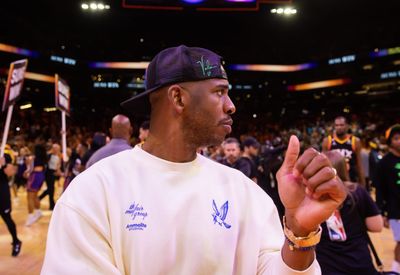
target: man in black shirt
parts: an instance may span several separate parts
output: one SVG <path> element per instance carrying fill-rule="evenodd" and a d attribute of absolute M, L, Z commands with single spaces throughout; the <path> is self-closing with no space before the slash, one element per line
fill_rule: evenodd
<path fill-rule="evenodd" d="M 12 237 L 12 256 L 17 256 L 20 252 L 21 247 L 22 243 L 17 236 L 16 226 L 11 216 L 11 200 L 10 189 L 8 184 L 9 180 L 8 179 L 16 173 L 16 169 L 12 163 L 12 159 L 11 159 L 10 155 L 6 154 L 0 158 L 0 215 L 4 221 Z"/>
<path fill-rule="evenodd" d="M 222 159 L 221 164 L 225 165 L 232 168 L 236 169 L 240 171 L 248 177 L 251 178 L 252 172 L 251 166 L 249 162 L 241 157 L 240 145 L 239 141 L 235 138 L 227 138 L 222 144 L 224 152 L 225 157 Z"/>
<path fill-rule="evenodd" d="M 395 259 L 393 263 L 392 270 L 395 271 L 400 272 L 400 123 L 390 127 L 386 133 L 387 142 L 389 147 L 389 151 L 378 164 L 376 172 L 376 178 L 374 181 L 376 185 L 377 193 L 377 202 L 382 211 L 385 218 L 385 226 L 389 228 L 389 223 L 393 232 L 394 238 L 397 243 L 395 249 Z"/>
<path fill-rule="evenodd" d="M 250 136 L 243 140 L 242 144 L 243 150 L 242 159 L 250 164 L 251 169 L 249 178 L 250 177 L 254 182 L 258 183 L 257 159 L 259 152 L 260 147 L 260 143 L 253 137 Z"/>

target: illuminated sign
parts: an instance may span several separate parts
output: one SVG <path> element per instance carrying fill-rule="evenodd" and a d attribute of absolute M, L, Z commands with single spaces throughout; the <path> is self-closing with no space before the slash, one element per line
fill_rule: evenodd
<path fill-rule="evenodd" d="M 100 68 L 119 69 L 145 69 L 148 67 L 149 63 L 150 62 L 93 62 L 89 63 L 89 65 L 90 68 Z"/>
<path fill-rule="evenodd" d="M 250 71 L 271 72 L 291 72 L 305 70 L 310 69 L 316 67 L 316 63 L 303 63 L 305 64 L 287 65 L 280 65 L 258 64 L 236 64 L 228 65 L 227 68 L 232 70 L 243 71 Z"/>
<path fill-rule="evenodd" d="M 337 58 L 333 58 L 328 60 L 328 64 L 331 65 L 337 64 L 346 63 L 354 62 L 356 60 L 356 56 L 354 55 L 347 55 Z"/>
<path fill-rule="evenodd" d="M 8 52 L 31 57 L 38 57 L 40 53 L 26 49 L 20 48 L 13 46 L 5 44 L 0 43 L 0 51 Z"/>
<path fill-rule="evenodd" d="M 387 79 L 400 77 L 400 71 L 390 71 L 392 72 L 387 72 L 381 73 L 380 78 L 383 79 Z"/>
<path fill-rule="evenodd" d="M 68 65 L 72 65 L 72 66 L 76 65 L 76 60 L 71 58 L 63 57 L 52 55 L 51 54 L 50 60 L 56 62 L 63 63 Z"/>
<path fill-rule="evenodd" d="M 288 91 L 298 91 L 314 89 L 330 87 L 343 85 L 351 83 L 351 80 L 347 78 L 342 78 L 344 79 L 337 79 L 314 82 L 287 86 Z"/>
<path fill-rule="evenodd" d="M 119 88 L 119 83 L 117 82 L 94 82 L 93 85 L 94 88 L 113 88 L 111 89 Z"/>
<path fill-rule="evenodd" d="M 127 86 L 128 88 L 141 89 L 145 89 L 145 84 L 143 83 L 128 83 Z"/>
<path fill-rule="evenodd" d="M 374 50 L 376 51 L 370 53 L 370 56 L 374 58 L 377 57 L 381 57 L 389 55 L 398 54 L 400 54 L 400 47 L 395 47 L 391 48 L 378 50 Z"/>

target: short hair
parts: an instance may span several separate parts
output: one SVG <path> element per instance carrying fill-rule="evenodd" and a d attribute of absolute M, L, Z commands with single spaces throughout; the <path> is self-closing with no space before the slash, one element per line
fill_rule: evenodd
<path fill-rule="evenodd" d="M 239 139 L 237 139 L 233 137 L 230 137 L 226 139 L 225 140 L 222 144 L 223 146 L 227 144 L 231 144 L 233 143 L 237 144 L 240 149 L 240 144 L 238 140 Z"/>
<path fill-rule="evenodd" d="M 348 120 L 345 116 L 341 115 L 337 116 L 336 116 L 334 120 L 341 119 L 343 119 L 344 120 L 346 124 L 348 124 Z"/>
<path fill-rule="evenodd" d="M 150 125 L 150 121 L 147 120 L 141 123 L 143 124 L 140 125 L 140 129 L 141 128 L 144 130 L 148 130 Z"/>

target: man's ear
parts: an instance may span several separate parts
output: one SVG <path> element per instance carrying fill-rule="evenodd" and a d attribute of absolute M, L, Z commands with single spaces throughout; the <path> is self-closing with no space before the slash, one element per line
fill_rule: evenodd
<path fill-rule="evenodd" d="M 182 112 L 185 106 L 185 103 L 187 103 L 187 96 L 188 96 L 187 92 L 178 85 L 171 85 L 168 89 L 167 93 L 169 102 L 172 104 L 177 112 L 180 113 Z"/>

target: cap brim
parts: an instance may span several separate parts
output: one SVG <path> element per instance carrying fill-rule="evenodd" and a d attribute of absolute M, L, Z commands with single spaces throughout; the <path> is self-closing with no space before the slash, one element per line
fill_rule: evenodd
<path fill-rule="evenodd" d="M 152 89 L 147 90 L 144 92 L 130 98 L 120 103 L 120 106 L 129 113 L 141 115 L 145 114 L 149 114 L 151 110 L 151 108 L 148 95 L 155 90 L 159 88 L 157 87 Z"/>

